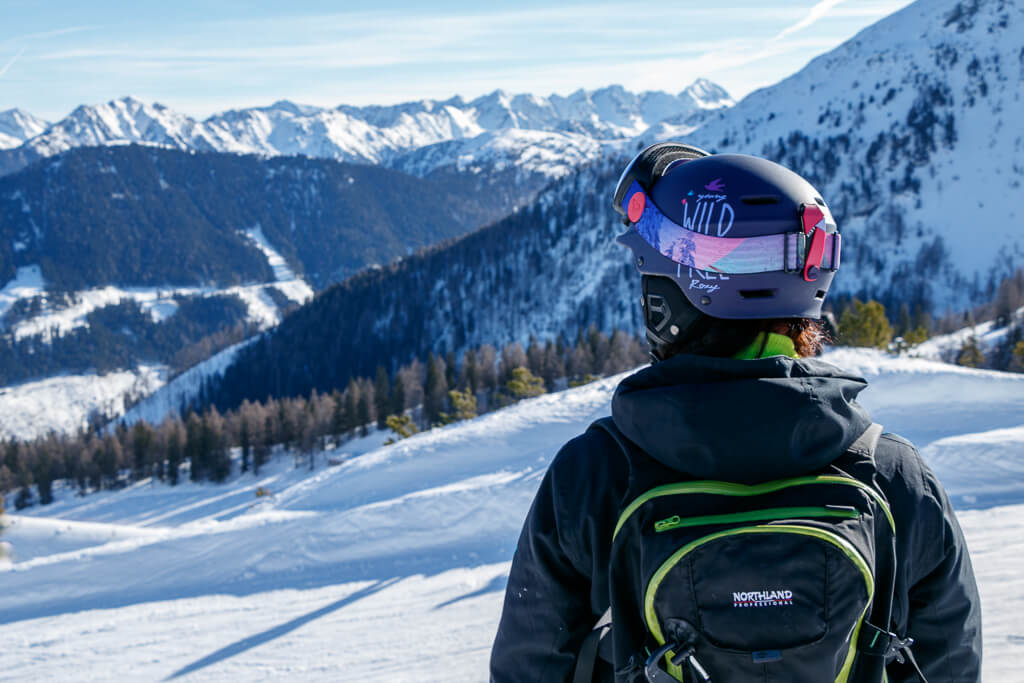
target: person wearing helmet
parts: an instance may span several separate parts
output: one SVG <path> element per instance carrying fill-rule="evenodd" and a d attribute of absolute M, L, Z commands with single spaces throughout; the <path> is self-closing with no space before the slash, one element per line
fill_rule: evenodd
<path fill-rule="evenodd" d="M 623 380 L 612 399 L 612 414 L 563 446 L 547 470 L 524 525 L 510 571 L 502 616 L 491 654 L 491 681 L 814 681 L 979 681 L 981 662 L 980 600 L 966 546 L 947 494 L 911 443 L 876 426 L 856 399 L 866 380 L 815 358 L 825 341 L 819 320 L 824 299 L 840 265 L 841 237 L 825 201 L 805 179 L 776 163 L 743 154 L 710 154 L 686 145 L 662 142 L 645 149 L 625 168 L 612 201 L 628 228 L 618 241 L 628 247 L 641 278 L 642 311 L 653 364 Z"/>

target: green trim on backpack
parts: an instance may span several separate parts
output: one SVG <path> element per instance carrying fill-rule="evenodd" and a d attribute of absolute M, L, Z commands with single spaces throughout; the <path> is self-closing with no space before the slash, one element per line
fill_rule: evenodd
<path fill-rule="evenodd" d="M 816 475 L 777 480 L 754 485 L 748 485 L 712 480 L 706 480 L 668 484 L 651 489 L 634 500 L 620 515 L 613 534 L 613 543 L 619 532 L 631 515 L 645 503 L 654 498 L 670 495 L 689 494 L 706 494 L 740 496 L 757 496 L 796 486 L 820 484 L 837 484 L 853 486 L 861 489 L 873 498 L 883 510 L 891 528 L 895 534 L 895 522 L 889 507 L 883 496 L 871 486 L 853 478 L 837 475 Z"/>

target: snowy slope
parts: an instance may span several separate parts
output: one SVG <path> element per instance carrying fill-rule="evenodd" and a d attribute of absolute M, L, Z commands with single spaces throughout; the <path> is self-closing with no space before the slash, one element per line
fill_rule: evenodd
<path fill-rule="evenodd" d="M 548 180 L 562 177 L 581 165 L 598 158 L 606 145 L 586 135 L 577 133 L 563 133 L 513 128 L 485 132 L 474 137 L 442 142 L 422 147 L 395 159 L 392 164 L 395 168 L 414 175 L 425 177 L 441 169 L 451 169 L 461 173 L 501 172 L 513 168 L 520 176 L 536 174 Z"/>
<path fill-rule="evenodd" d="M 973 299 L 992 294 L 982 289 L 991 276 L 1007 276 L 1024 256 L 1024 167 L 1019 162 L 1024 143 L 1019 121 L 1024 120 L 1024 67 L 1020 37 L 1024 29 L 1024 4 L 1019 0 L 920 0 L 867 28 L 836 49 L 812 60 L 803 70 L 773 86 L 752 93 L 734 107 L 721 111 L 693 132 L 659 124 L 641 137 L 645 141 L 682 136 L 685 141 L 719 152 L 731 151 L 758 154 L 780 162 L 813 179 L 849 240 L 844 243 L 843 263 L 848 273 L 835 282 L 840 291 L 870 291 L 876 298 L 887 292 L 944 306 L 963 307 Z"/>
<path fill-rule="evenodd" d="M 166 367 L 143 365 L 136 369 L 112 372 L 107 374 L 62 375 L 0 388 L 0 440 L 15 438 L 25 440 L 44 436 L 51 431 L 60 434 L 71 434 L 88 425 L 90 418 L 124 414 L 127 403 L 151 394 L 161 387 L 166 380 Z"/>
<path fill-rule="evenodd" d="M 180 374 L 162 386 L 154 387 L 154 391 L 120 415 L 116 422 L 131 426 L 141 419 L 155 425 L 159 424 L 165 417 L 180 410 L 182 405 L 187 405 L 198 396 L 201 387 L 208 378 L 223 374 L 224 369 L 231 364 L 239 351 L 260 337 L 255 336 L 243 342 L 230 346 Z"/>
<path fill-rule="evenodd" d="M 1024 323 L 1024 306 L 1014 312 L 1011 320 L 1007 321 L 1007 325 L 997 326 L 996 321 L 987 321 L 974 325 L 968 326 L 948 334 L 933 337 L 914 347 L 910 353 L 916 357 L 953 362 L 961 349 L 967 341 L 973 338 L 982 352 L 986 355 L 1005 340 L 1012 327 Z"/>
<path fill-rule="evenodd" d="M 421 434 L 390 447 L 377 448 L 381 435 L 346 444 L 344 464 L 310 473 L 290 468 L 290 458 L 279 458 L 257 478 L 248 473 L 222 486 L 185 484 L 174 488 L 142 482 L 124 491 L 76 498 L 59 489 L 56 504 L 11 517 L 15 565 L 1 572 L 0 638 L 19 646 L 0 650 L 0 671 L 18 678 L 60 677 L 72 661 L 79 680 L 103 680 L 116 669 L 121 677 L 148 679 L 180 677 L 186 680 L 350 680 L 485 681 L 488 651 L 501 606 L 501 592 L 520 525 L 544 469 L 561 443 L 607 412 L 616 377 L 558 394 L 544 396 L 468 422 Z M 877 420 L 922 445 L 958 505 L 979 576 L 984 604 L 987 682 L 1021 681 L 1018 659 L 1024 652 L 1024 585 L 1016 569 L 1024 559 L 1024 468 L 1016 463 L 1024 420 L 1024 376 L 966 370 L 923 360 L 892 358 L 878 352 L 843 350 L 827 358 L 864 371 L 872 385 L 862 396 Z M 260 484 L 275 493 L 272 498 L 252 496 Z M 978 508 L 990 503 L 995 485 L 1001 507 Z"/>

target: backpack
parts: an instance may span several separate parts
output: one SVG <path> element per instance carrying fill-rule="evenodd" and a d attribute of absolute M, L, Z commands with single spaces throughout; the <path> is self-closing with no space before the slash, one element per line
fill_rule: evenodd
<path fill-rule="evenodd" d="M 886 659 L 907 657 L 924 681 L 908 650 L 912 641 L 871 624 L 890 625 L 895 572 L 895 523 L 884 495 L 874 484 L 874 450 L 883 429 L 873 424 L 832 466 L 818 473 L 750 485 L 708 480 L 671 482 L 642 491 L 623 509 L 613 532 L 609 576 L 615 623 L 607 612 L 582 647 L 574 682 L 590 681 L 598 650 L 608 660 L 607 643 L 612 640 L 621 665 L 615 678 L 652 683 L 762 681 L 809 683 L 882 680 Z M 636 449 L 608 417 L 594 424 L 608 432 L 624 450 Z"/>

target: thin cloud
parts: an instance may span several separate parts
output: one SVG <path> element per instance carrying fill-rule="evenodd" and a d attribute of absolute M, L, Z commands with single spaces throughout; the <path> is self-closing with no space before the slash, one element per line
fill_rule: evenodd
<path fill-rule="evenodd" d="M 806 16 L 798 22 L 782 30 L 773 40 L 780 40 L 794 33 L 809 27 L 823 18 L 833 9 L 846 0 L 823 0 L 812 7 Z"/>
<path fill-rule="evenodd" d="M 7 72 L 23 54 L 26 48 L 22 48 L 2 67 L 0 67 L 0 77 L 3 77 Z"/>
<path fill-rule="evenodd" d="M 86 25 L 69 27 L 47 31 L 24 34 L 5 39 L 0 41 L 0 45 L 5 45 L 15 43 L 23 43 L 27 41 L 45 40 L 50 38 L 97 29 L 98 26 Z"/>

